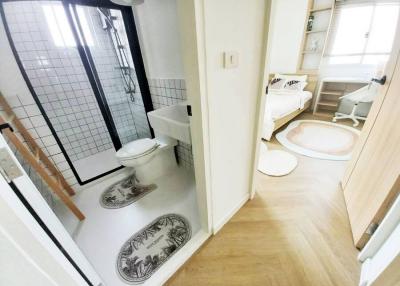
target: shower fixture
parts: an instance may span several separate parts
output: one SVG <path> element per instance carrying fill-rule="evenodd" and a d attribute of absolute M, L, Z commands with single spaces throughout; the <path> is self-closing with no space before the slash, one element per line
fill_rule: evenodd
<path fill-rule="evenodd" d="M 114 50 L 118 59 L 118 65 L 117 69 L 119 69 L 124 82 L 124 86 L 125 92 L 129 95 L 132 102 L 135 102 L 136 86 L 134 78 L 132 76 L 132 72 L 135 72 L 131 66 L 126 52 L 127 47 L 123 44 L 117 28 L 115 27 L 114 22 L 118 20 L 118 18 L 112 15 L 109 9 L 103 8 L 97 8 L 100 15 L 104 30 L 108 30 L 108 33 L 114 47 Z"/>

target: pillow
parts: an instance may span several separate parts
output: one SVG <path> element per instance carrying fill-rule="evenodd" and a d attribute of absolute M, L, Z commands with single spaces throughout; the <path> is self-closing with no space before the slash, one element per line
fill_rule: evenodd
<path fill-rule="evenodd" d="M 283 90 L 288 91 L 303 91 L 305 87 L 307 84 L 307 82 L 305 82 L 298 80 L 287 80 L 283 88 Z"/>
<path fill-rule="evenodd" d="M 275 77 L 278 78 L 282 78 L 288 81 L 291 80 L 297 80 L 302 82 L 306 82 L 307 80 L 307 75 L 287 75 L 279 74 L 275 74 Z"/>
<path fill-rule="evenodd" d="M 286 80 L 282 78 L 276 77 L 275 77 L 270 81 L 269 88 L 271 90 L 279 90 L 283 89 L 286 83 Z"/>

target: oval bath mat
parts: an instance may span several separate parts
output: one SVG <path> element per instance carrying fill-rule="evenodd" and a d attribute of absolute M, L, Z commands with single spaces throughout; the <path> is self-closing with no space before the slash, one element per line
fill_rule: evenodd
<path fill-rule="evenodd" d="M 108 208 L 112 209 L 124 207 L 136 201 L 157 188 L 156 184 L 147 185 L 143 185 L 139 184 L 135 174 L 132 175 L 114 184 L 106 189 L 102 194 L 100 198 L 100 203 L 104 208 Z"/>
<path fill-rule="evenodd" d="M 176 214 L 168 214 L 158 218 L 152 222 L 128 239 L 122 247 L 117 258 L 117 269 L 120 276 L 125 282 L 132 284 L 138 284 L 144 282 L 174 254 L 187 243 L 191 236 L 191 228 L 189 223 L 183 216 Z"/>
<path fill-rule="evenodd" d="M 282 145 L 296 153 L 315 158 L 333 160 L 348 160 L 351 158 L 351 154 L 360 133 L 357 129 L 350 127 L 334 123 L 324 121 L 312 120 L 298 120 L 290 123 L 286 128 L 286 129 L 276 134 L 276 138 Z"/>

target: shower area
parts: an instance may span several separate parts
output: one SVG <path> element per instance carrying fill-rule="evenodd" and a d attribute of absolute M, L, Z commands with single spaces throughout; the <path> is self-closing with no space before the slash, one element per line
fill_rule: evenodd
<path fill-rule="evenodd" d="M 3 1 L 1 9 L 2 20 L 15 57 L 27 85 L 35 101 L 77 180 L 82 185 L 122 168 L 115 158 L 115 152 L 123 145 L 138 138 L 153 137 L 146 113 L 153 110 L 151 98 L 131 8 L 119 6 L 107 1 L 81 1 L 68 0 L 64 1 Z"/>

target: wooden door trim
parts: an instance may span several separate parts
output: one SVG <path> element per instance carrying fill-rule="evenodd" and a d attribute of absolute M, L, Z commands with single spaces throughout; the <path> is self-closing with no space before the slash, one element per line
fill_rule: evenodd
<path fill-rule="evenodd" d="M 372 222 L 373 223 L 377 225 L 380 225 L 385 216 L 395 201 L 399 194 L 400 190 L 400 174 L 395 181 L 387 196 L 383 202 L 381 208 L 378 210 L 373 219 Z M 370 234 L 366 232 L 364 232 L 364 233 L 358 242 L 356 242 L 356 246 L 359 250 L 360 249 L 365 246 L 369 239 L 371 238 L 372 234 Z"/>

